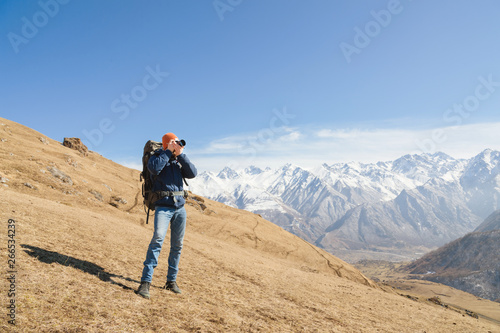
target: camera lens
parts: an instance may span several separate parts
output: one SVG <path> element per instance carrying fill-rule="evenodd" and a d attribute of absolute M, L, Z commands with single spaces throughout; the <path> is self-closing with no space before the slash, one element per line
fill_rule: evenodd
<path fill-rule="evenodd" d="M 181 140 L 176 141 L 177 144 L 183 147 L 186 145 L 185 139 L 184 141 L 183 139 Z"/>

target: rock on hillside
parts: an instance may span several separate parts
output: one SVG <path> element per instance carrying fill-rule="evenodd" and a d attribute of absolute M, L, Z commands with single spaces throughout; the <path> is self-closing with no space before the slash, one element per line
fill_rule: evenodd
<path fill-rule="evenodd" d="M 495 230 L 499 230 L 500 228 L 500 210 L 497 210 L 494 212 L 484 220 L 484 222 L 479 225 L 474 231 L 475 232 L 482 232 Z"/>
<path fill-rule="evenodd" d="M 188 224 L 178 280 L 183 293 L 179 296 L 163 290 L 167 268 L 167 251 L 162 252 L 152 283 L 152 300 L 144 300 L 133 292 L 138 286 L 147 245 L 152 235 L 153 224 L 145 225 L 140 196 L 139 172 L 119 165 L 91 151 L 86 156 L 19 124 L 0 118 L 0 221 L 15 221 L 16 289 L 16 329 L 26 332 L 147 332 L 280 332 L 441 331 L 467 332 L 499 329 L 494 324 L 462 315 L 450 310 L 425 303 L 418 303 L 390 292 L 385 292 L 347 263 L 289 233 L 257 215 L 193 195 L 187 200 Z M 0 322 L 0 331 L 13 331 L 5 319 Z M 10 282 L 3 278 L 0 287 L 7 291 Z M 62 178 L 55 177 L 47 168 L 59 170 Z M 2 241 L 1 253 L 7 254 L 6 241 Z M 23 146 L 31 146 L 30 150 L 19 150 Z M 64 176 L 70 178 L 72 183 L 63 181 Z"/>
<path fill-rule="evenodd" d="M 491 230 L 493 231 L 471 233 L 440 248 L 428 254 L 405 267 L 404 269 L 411 274 L 419 274 L 419 278 L 444 284 L 473 294 L 480 297 L 492 300 L 500 300 L 500 249 L 500 230 Z"/>
<path fill-rule="evenodd" d="M 78 151 L 84 156 L 88 156 L 88 148 L 82 143 L 81 139 L 77 138 L 64 138 L 62 145 Z"/>

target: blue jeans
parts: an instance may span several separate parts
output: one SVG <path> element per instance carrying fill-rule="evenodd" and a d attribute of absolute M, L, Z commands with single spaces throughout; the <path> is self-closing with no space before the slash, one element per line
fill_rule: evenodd
<path fill-rule="evenodd" d="M 162 246 L 165 237 L 168 229 L 169 223 L 171 224 L 170 251 L 168 259 L 168 268 L 167 281 L 176 281 L 181 252 L 183 245 L 183 241 L 186 225 L 186 212 L 184 207 L 179 208 L 167 207 L 156 207 L 155 212 L 154 229 L 154 233 L 148 248 L 141 280 L 143 282 L 151 282 L 154 270 L 158 264 L 158 259 Z"/>

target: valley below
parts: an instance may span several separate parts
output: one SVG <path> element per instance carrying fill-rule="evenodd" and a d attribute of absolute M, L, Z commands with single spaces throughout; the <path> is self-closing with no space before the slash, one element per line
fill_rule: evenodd
<path fill-rule="evenodd" d="M 395 262 L 380 260 L 362 260 L 353 265 L 371 279 L 375 281 L 382 287 L 392 288 L 400 295 L 418 302 L 430 302 L 446 308 L 466 316 L 479 317 L 496 324 L 500 325 L 500 303 L 481 298 L 468 293 L 442 284 L 424 280 L 422 275 L 415 274 L 411 274 L 404 268 L 410 263 L 406 262 Z"/>

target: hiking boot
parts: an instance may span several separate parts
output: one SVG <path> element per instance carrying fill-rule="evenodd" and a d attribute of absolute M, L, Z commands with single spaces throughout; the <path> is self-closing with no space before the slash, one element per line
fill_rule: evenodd
<path fill-rule="evenodd" d="M 147 299 L 150 299 L 149 289 L 151 284 L 152 283 L 148 282 L 141 281 L 141 283 L 137 291 L 135 291 L 135 293 Z"/>
<path fill-rule="evenodd" d="M 176 281 L 167 281 L 164 287 L 164 289 L 169 290 L 177 294 L 181 294 L 181 291 L 178 286 L 177 287 Z"/>

